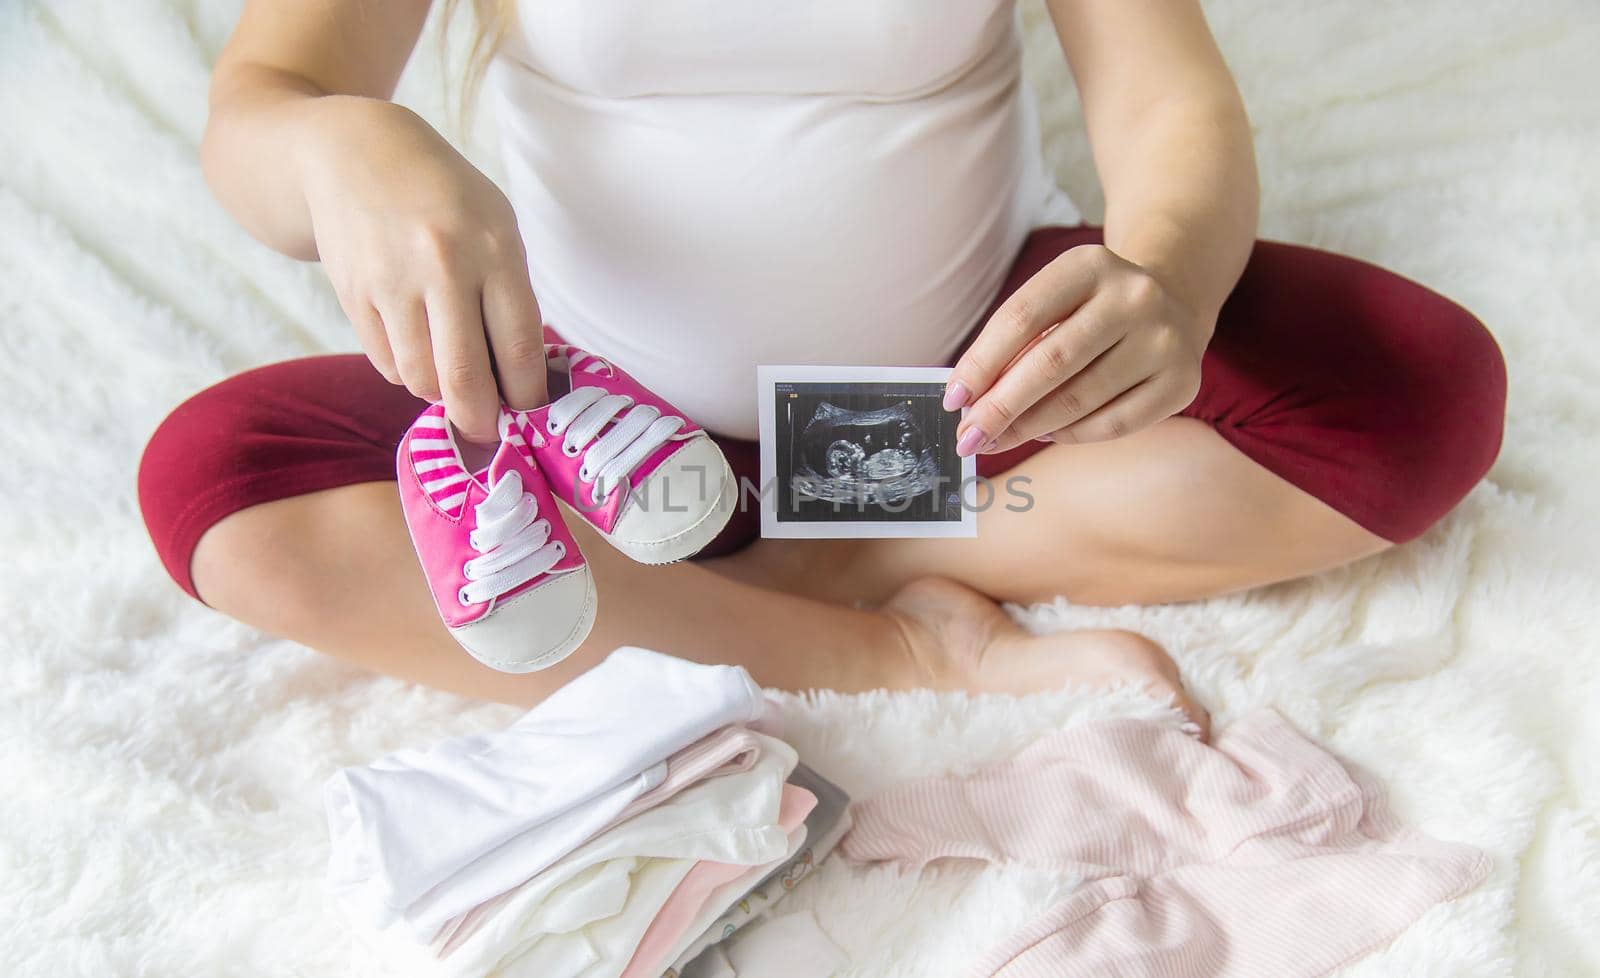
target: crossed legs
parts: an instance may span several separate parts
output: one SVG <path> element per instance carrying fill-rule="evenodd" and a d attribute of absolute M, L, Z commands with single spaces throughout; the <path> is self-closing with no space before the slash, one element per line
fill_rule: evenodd
<path fill-rule="evenodd" d="M 1086 602 L 1173 601 L 1299 576 L 1374 552 L 1387 543 L 1250 462 L 1197 421 L 1173 419 L 1144 434 L 1106 445 L 1053 447 L 1026 460 L 1012 473 L 1032 479 L 1035 507 L 1020 514 L 995 507 L 980 516 L 980 537 L 963 541 L 858 541 L 841 548 L 814 541 L 763 541 L 739 554 L 699 564 L 646 567 L 623 558 L 590 532 L 580 540 L 596 578 L 602 606 L 593 634 L 579 651 L 554 669 L 520 677 L 496 673 L 464 654 L 439 623 L 407 536 L 392 483 L 368 482 L 283 499 L 241 510 L 206 531 L 194 553 L 192 571 L 201 597 L 237 619 L 381 672 L 471 696 L 528 704 L 536 701 L 621 644 L 638 644 L 703 661 L 741 663 L 764 685 L 793 689 L 939 688 L 1022 693 L 1068 684 L 1145 683 L 1161 695 L 1174 695 L 1203 723 L 1203 712 L 1184 698 L 1172 664 L 1153 643 L 1122 631 L 1087 631 L 1032 637 L 1011 624 L 994 600 L 1030 601 L 1062 594 Z"/>
<path fill-rule="evenodd" d="M 1021 479 L 1034 504 L 1021 512 L 996 504 L 979 516 L 979 536 L 971 540 L 762 541 L 729 556 L 666 567 L 636 566 L 577 525 L 600 595 L 600 615 L 591 638 L 563 664 L 529 676 L 502 676 L 460 651 L 438 620 L 405 531 L 391 477 L 394 444 L 419 406 L 353 356 L 277 364 L 224 382 L 179 407 L 153 438 L 141 471 L 141 502 L 157 546 L 174 577 L 224 614 L 364 666 L 462 694 L 526 704 L 536 701 L 618 645 L 639 644 L 689 658 L 743 665 L 764 685 L 793 689 L 938 688 L 1020 693 L 1074 684 L 1143 683 L 1175 698 L 1203 723 L 1202 711 L 1184 699 L 1173 664 L 1155 644 L 1124 631 L 1083 631 L 1031 637 L 1012 624 L 996 604 L 1066 597 L 1082 604 L 1185 601 L 1302 576 L 1369 555 L 1425 530 L 1482 477 L 1498 452 L 1505 396 L 1505 368 L 1491 336 L 1468 312 L 1420 286 L 1370 265 L 1312 249 L 1262 242 L 1225 308 L 1203 366 L 1201 393 L 1183 415 L 1112 443 L 1050 446 L 1006 457 L 1000 479 Z M 1008 289 L 1063 249 L 1095 239 L 1093 228 L 1042 229 L 1024 246 Z"/>

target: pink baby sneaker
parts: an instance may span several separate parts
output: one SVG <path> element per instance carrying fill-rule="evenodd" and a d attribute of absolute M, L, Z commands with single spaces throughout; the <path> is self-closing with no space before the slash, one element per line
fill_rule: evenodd
<path fill-rule="evenodd" d="M 702 429 L 607 360 L 568 345 L 546 345 L 552 400 L 543 408 L 512 414 L 554 492 L 616 548 L 639 563 L 664 564 L 690 557 L 713 540 L 730 519 L 738 490 L 731 470 L 718 445 Z"/>
<path fill-rule="evenodd" d="M 428 408 L 406 433 L 398 451 L 397 474 L 405 519 L 437 607 L 450 633 L 474 658 L 500 671 L 518 673 L 546 668 L 566 657 L 585 639 L 595 619 L 596 593 L 586 561 L 568 530 L 528 444 L 520 432 L 523 422 L 510 412 L 501 413 L 501 443 L 486 468 L 470 473 L 440 404 Z"/>

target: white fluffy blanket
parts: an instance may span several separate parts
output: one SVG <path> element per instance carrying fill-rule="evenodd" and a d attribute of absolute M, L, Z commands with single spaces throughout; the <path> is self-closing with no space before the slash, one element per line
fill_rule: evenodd
<path fill-rule="evenodd" d="M 182 598 L 161 573 L 137 520 L 132 481 L 141 444 L 168 407 L 199 386 L 266 360 L 354 346 L 318 269 L 272 255 L 237 230 L 206 193 L 196 161 L 208 73 L 239 0 L 12 0 L 0 5 L 0 382 L 6 394 L 0 677 L 0 963 L 10 976 L 375 975 L 319 887 L 325 846 L 317 789 L 329 771 L 395 747 L 506 722 L 513 713 L 381 679 L 230 623 Z M 1312 735 L 1385 779 L 1401 812 L 1433 833 L 1488 848 L 1498 867 L 1480 891 L 1434 911 L 1390 947 L 1345 970 L 1348 976 L 1567 976 L 1600 972 L 1600 800 L 1594 480 L 1600 473 L 1600 176 L 1600 23 L 1591 0 L 1372 3 L 1212 0 L 1206 5 L 1254 112 L 1264 183 L 1264 233 L 1375 259 L 1461 300 L 1496 329 L 1511 365 L 1511 409 L 1505 450 L 1489 480 L 1425 540 L 1343 570 L 1253 594 L 1180 606 L 1099 611 L 1062 605 L 1018 611 L 1040 629 L 1109 622 L 1146 631 L 1167 644 L 1220 722 L 1260 704 L 1275 704 Z M 931 695 L 791 698 L 787 718 L 805 757 L 855 791 L 1008 753 L 1049 727 L 1110 713 L 1162 713 L 1136 694 L 972 700 Z M 917 879 L 832 865 L 795 895 L 854 956 L 853 976 L 946 975 L 1066 884 L 1013 870 L 934 869 Z M 1063 182 L 1091 214 L 1098 201 L 1072 95 L 1046 27 L 1030 10 L 1029 64 L 1047 107 L 1048 148 Z M 408 73 L 402 97 L 435 119 L 448 99 L 431 42 Z"/>

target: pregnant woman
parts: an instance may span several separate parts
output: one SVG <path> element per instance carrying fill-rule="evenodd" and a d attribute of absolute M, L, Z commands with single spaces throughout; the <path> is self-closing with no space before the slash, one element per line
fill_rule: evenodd
<path fill-rule="evenodd" d="M 1257 187 L 1247 115 L 1195 0 L 1051 0 L 1050 12 L 1079 91 L 1106 203 L 1104 229 L 1084 226 L 1044 170 L 1011 0 L 819 0 L 801 4 L 710 0 L 479 0 L 476 63 L 501 136 L 506 180 L 496 187 L 415 114 L 387 100 L 423 26 L 428 0 L 251 0 L 216 69 L 203 167 L 219 199 L 254 236 L 282 253 L 323 263 L 364 353 L 272 364 L 227 380 L 180 405 L 151 439 L 139 477 L 143 515 L 168 570 L 190 594 L 239 620 L 386 673 L 476 696 L 531 704 L 623 643 L 745 667 L 765 686 L 851 690 L 922 687 L 1019 693 L 1071 684 L 1146 683 L 1204 720 L 1160 648 L 1126 631 L 1026 635 L 996 604 L 1065 596 L 1082 603 L 1168 602 L 1239 590 L 1332 568 L 1421 534 L 1485 474 L 1500 447 L 1506 378 L 1496 343 L 1470 313 L 1413 282 L 1350 258 L 1256 239 Z M 736 471 L 754 477 L 756 363 L 954 364 L 945 406 L 966 409 L 959 445 L 986 476 L 1029 479 L 1030 510 L 988 509 L 973 540 L 755 541 L 755 513 L 739 513 L 700 561 L 664 567 L 635 565 L 571 520 L 601 596 L 597 625 L 579 651 L 549 671 L 508 677 L 476 663 L 444 631 L 409 543 L 393 478 L 396 443 L 428 401 L 441 402 L 463 438 L 492 443 L 499 404 L 532 409 L 547 398 L 542 325 L 618 365 L 715 434 Z"/>

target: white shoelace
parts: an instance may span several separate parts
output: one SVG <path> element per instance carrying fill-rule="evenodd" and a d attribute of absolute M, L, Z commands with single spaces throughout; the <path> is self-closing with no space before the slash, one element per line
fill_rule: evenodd
<path fill-rule="evenodd" d="M 684 426 L 684 418 L 663 414 L 655 407 L 637 404 L 627 395 L 609 394 L 598 386 L 577 387 L 551 404 L 547 417 L 549 434 L 563 437 L 562 449 L 570 458 L 584 452 L 579 477 L 594 484 L 590 502 L 597 507 L 617 482 L 631 474 L 633 470 Z M 595 442 L 596 435 L 615 419 L 615 425 Z M 619 421 L 617 415 L 631 406 Z"/>
<path fill-rule="evenodd" d="M 469 543 L 480 555 L 465 562 L 463 569 L 468 582 L 459 592 L 463 604 L 477 604 L 492 600 L 547 572 L 566 555 L 565 545 L 561 541 L 549 542 L 551 527 L 548 520 L 538 518 L 537 501 L 533 495 L 524 491 L 521 476 L 513 470 L 502 475 L 482 502 L 476 505 L 477 525 L 470 535 Z"/>

